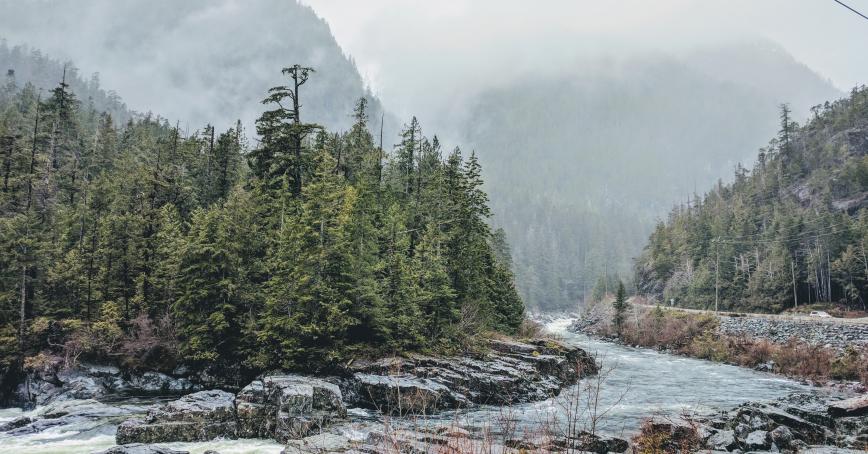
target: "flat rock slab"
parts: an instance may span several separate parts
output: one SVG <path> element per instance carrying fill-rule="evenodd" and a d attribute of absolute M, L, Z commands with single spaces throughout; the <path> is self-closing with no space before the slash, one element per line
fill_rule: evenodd
<path fill-rule="evenodd" d="M 868 414 L 868 393 L 854 398 L 833 402 L 828 407 L 828 413 L 835 417 L 848 416 L 856 416 Z"/>
<path fill-rule="evenodd" d="M 136 443 L 122 445 L 113 447 L 106 450 L 93 452 L 92 454 L 189 454 L 189 451 L 180 451 L 148 444 Z"/>
<path fill-rule="evenodd" d="M 118 426 L 115 440 L 120 444 L 140 442 L 146 443 L 206 441 L 218 437 L 234 437 L 237 432 L 237 426 L 235 410 L 235 395 L 224 391 L 210 390 L 191 394 L 159 407 L 151 408 L 144 419 L 135 418 L 125 421 Z"/>
<path fill-rule="evenodd" d="M 505 340 L 490 340 L 490 352 L 472 356 L 435 357 L 416 354 L 354 363 L 350 368 L 354 375 L 342 384 L 348 405 L 370 408 L 391 413 L 408 414 L 428 414 L 445 409 L 463 408 L 475 404 L 503 405 L 543 400 L 558 395 L 563 388 L 575 384 L 583 377 L 597 372 L 597 365 L 594 359 L 583 350 L 548 339 L 540 339 L 524 342 Z"/>

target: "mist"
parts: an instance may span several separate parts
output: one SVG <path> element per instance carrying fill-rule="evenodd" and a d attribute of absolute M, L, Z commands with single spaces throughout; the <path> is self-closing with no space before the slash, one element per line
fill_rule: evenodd
<path fill-rule="evenodd" d="M 584 298 L 598 276 L 611 272 L 626 277 L 656 222 L 665 217 L 673 204 L 685 204 L 719 181 L 729 181 L 739 162 L 749 166 L 778 129 L 778 106 L 789 103 L 798 122 L 808 118 L 810 108 L 841 96 L 868 75 L 868 29 L 863 20 L 831 1 L 701 1 L 673 0 L 600 2 L 557 0 L 534 5 L 518 1 L 410 1 L 256 0 L 90 2 L 1 0 L 0 35 L 10 46 L 27 45 L 57 59 L 70 60 L 83 75 L 98 73 L 102 86 L 116 92 L 131 110 L 154 113 L 193 131 L 210 122 L 224 129 L 240 118 L 249 130 L 263 108 L 260 102 L 268 87 L 281 83 L 280 68 L 297 62 L 318 69 L 303 91 L 303 117 L 335 129 L 348 130 L 354 101 L 363 95 L 370 100 L 370 128 L 376 130 L 382 117 L 386 150 L 399 142 L 398 130 L 415 115 L 427 136 L 438 135 L 446 151 L 457 145 L 480 156 L 493 210 L 492 227 L 503 227 L 514 250 L 516 281 L 531 306 L 568 305 Z M 52 88 L 51 78 L 42 74 L 43 88 Z"/>

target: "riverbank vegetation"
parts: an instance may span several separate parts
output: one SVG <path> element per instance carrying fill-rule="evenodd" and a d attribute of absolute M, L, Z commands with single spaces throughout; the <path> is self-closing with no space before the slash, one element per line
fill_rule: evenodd
<path fill-rule="evenodd" d="M 220 133 L 211 124 L 191 133 L 150 114 L 121 124 L 72 92 L 66 78 L 49 94 L 16 82 L 12 73 L 0 92 L 0 220 L 0 266 L 0 361 L 6 370 L 20 367 L 25 359 L 41 352 L 64 361 L 106 360 L 130 367 L 168 369 L 180 362 L 196 368 L 241 375 L 270 368 L 315 370 L 342 364 L 357 356 L 415 350 L 443 351 L 460 347 L 465 340 L 489 331 L 515 333 L 523 319 L 523 305 L 513 285 L 508 248 L 503 235 L 488 228 L 490 213 L 476 155 L 442 150 L 437 138 L 424 136 L 415 117 L 402 131 L 399 144 L 389 152 L 370 133 L 366 99 L 359 100 L 352 115 L 355 123 L 348 132 L 332 132 L 303 121 L 299 85 L 316 84 L 314 70 L 296 65 L 283 70 L 289 85 L 270 89 L 257 125 L 258 140 L 250 141 L 240 123 Z"/>
<path fill-rule="evenodd" d="M 837 302 L 865 312 L 868 295 L 868 139 L 868 87 L 853 89 L 849 97 L 812 108 L 813 116 L 803 127 L 794 122 L 786 105 L 782 106 L 780 132 L 760 153 L 752 170 L 738 165 L 732 184 L 720 184 L 703 196 L 693 196 L 690 202 L 673 210 L 666 221 L 659 224 L 636 263 L 638 292 L 686 307 L 735 311 L 776 312 L 806 304 Z"/>
<path fill-rule="evenodd" d="M 720 321 L 716 315 L 685 312 L 634 304 L 632 313 L 621 326 L 620 332 L 613 321 L 603 320 L 585 330 L 592 334 L 618 340 L 624 344 L 653 349 L 686 356 L 772 372 L 794 378 L 823 383 L 830 381 L 858 381 L 868 386 L 868 347 L 851 346 L 842 350 L 816 345 L 793 339 L 783 344 L 748 336 L 735 336 L 723 334 L 718 330 Z"/>

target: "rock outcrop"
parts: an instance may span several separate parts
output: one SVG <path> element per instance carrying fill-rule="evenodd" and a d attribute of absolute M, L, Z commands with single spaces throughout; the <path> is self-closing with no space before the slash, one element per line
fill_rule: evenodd
<path fill-rule="evenodd" d="M 94 400 L 67 400 L 54 402 L 43 407 L 28 416 L 19 417 L 0 425 L 0 432 L 7 436 L 18 436 L 39 433 L 51 428 L 76 424 L 86 423 L 90 425 L 95 424 L 110 424 L 118 422 L 142 411 L 142 407 L 131 405 L 121 406 L 105 404 Z"/>
<path fill-rule="evenodd" d="M 169 375 L 152 371 L 139 374 L 122 371 L 118 368 L 113 366 L 83 364 L 66 370 L 58 363 L 47 367 L 36 373 L 18 386 L 13 397 L 13 402 L 21 406 L 34 405 L 44 405 L 53 401 L 91 399 L 97 399 L 111 395 L 124 394 L 152 394 L 157 395 L 182 394 L 198 390 L 200 387 L 192 382 L 189 378 Z"/>
<path fill-rule="evenodd" d="M 366 407 L 393 413 L 430 413 L 445 409 L 461 408 L 473 404 L 488 404 L 499 405 L 542 400 L 558 395 L 563 388 L 576 383 L 580 378 L 597 372 L 597 366 L 593 358 L 581 349 L 550 340 L 537 340 L 524 343 L 512 341 L 491 341 L 491 351 L 477 356 L 439 357 L 412 355 L 352 364 L 353 377 L 339 381 L 349 405 Z"/>
<path fill-rule="evenodd" d="M 711 417 L 695 419 L 697 435 L 701 445 L 710 450 L 719 451 L 761 451 L 800 452 L 810 446 L 827 446 L 841 448 L 864 449 L 868 446 L 868 415 L 843 412 L 839 409 L 858 407 L 857 403 L 867 398 L 863 396 L 854 399 L 829 402 L 814 394 L 794 394 L 785 398 L 769 402 L 749 402 L 729 411 L 721 412 Z"/>
<path fill-rule="evenodd" d="M 92 453 L 93 454 L 189 454 L 189 451 L 181 451 L 157 446 L 138 443 L 133 443 L 129 444 L 117 446 L 105 450 Z"/>
<path fill-rule="evenodd" d="M 242 437 L 250 437 L 273 438 L 282 442 L 307 436 L 332 421 L 346 416 L 346 408 L 343 403 L 341 391 L 336 385 L 317 379 L 292 375 L 265 376 L 240 390 L 236 398 L 237 415 L 239 427 L 238 435 Z"/>
<path fill-rule="evenodd" d="M 346 411 L 339 388 L 335 385 L 315 378 L 293 375 L 272 375 L 256 380 L 236 394 L 216 390 L 196 392 L 164 405 L 150 409 L 144 418 L 135 418 L 124 421 L 118 428 L 116 438 L 118 444 L 135 443 L 152 443 L 186 441 L 206 441 L 217 437 L 234 438 L 271 438 L 284 442 L 310 435 L 332 421 L 346 416 Z"/>
<path fill-rule="evenodd" d="M 144 419 L 135 418 L 125 421 L 118 427 L 116 438 L 118 444 L 137 443 L 153 443 L 183 441 L 206 441 L 218 437 L 235 437 L 237 433 L 237 423 L 233 393 L 216 390 L 196 392 L 162 406 L 151 408 Z"/>

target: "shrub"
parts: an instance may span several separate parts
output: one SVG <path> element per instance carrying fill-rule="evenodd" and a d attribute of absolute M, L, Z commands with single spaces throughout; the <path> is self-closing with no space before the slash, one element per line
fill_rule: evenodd
<path fill-rule="evenodd" d="M 725 362 L 730 360 L 730 350 L 727 341 L 712 331 L 706 331 L 693 339 L 687 349 L 690 355 L 701 359 L 705 359 L 718 362 Z"/>
<path fill-rule="evenodd" d="M 833 360 L 830 369 L 830 375 L 832 379 L 847 380 L 860 380 L 864 374 L 867 359 L 857 349 L 852 346 L 848 346 L 844 352 L 838 357 Z"/>

